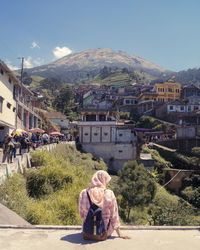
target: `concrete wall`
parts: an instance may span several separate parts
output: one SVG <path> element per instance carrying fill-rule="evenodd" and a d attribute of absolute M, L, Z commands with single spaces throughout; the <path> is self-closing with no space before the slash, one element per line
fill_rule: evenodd
<path fill-rule="evenodd" d="M 196 136 L 196 131 L 195 127 L 183 127 L 181 128 L 177 128 L 177 138 L 191 138 Z"/>
<path fill-rule="evenodd" d="M 107 164 L 110 169 L 113 170 L 117 171 L 123 167 L 123 164 L 129 160 L 133 160 L 136 159 L 136 146 L 131 144 L 124 144 L 106 143 L 103 143 L 99 144 L 82 144 L 83 148 L 83 150 L 92 154 L 97 157 L 102 157 Z"/>

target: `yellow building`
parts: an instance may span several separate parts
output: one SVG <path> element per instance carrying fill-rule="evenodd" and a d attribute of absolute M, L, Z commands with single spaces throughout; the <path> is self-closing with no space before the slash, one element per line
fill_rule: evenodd
<path fill-rule="evenodd" d="M 175 100 L 179 100 L 180 99 L 181 89 L 181 85 L 179 83 L 173 82 L 175 81 L 171 79 L 164 83 L 159 83 L 155 84 L 154 89 L 154 90 L 157 94 L 156 101 L 161 102 L 167 102 Z"/>

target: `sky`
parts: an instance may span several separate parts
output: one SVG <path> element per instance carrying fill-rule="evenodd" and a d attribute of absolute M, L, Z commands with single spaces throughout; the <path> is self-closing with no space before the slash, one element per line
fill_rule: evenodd
<path fill-rule="evenodd" d="M 25 57 L 25 67 L 29 68 L 49 63 L 71 53 L 74 53 L 94 48 L 110 48 L 114 50 L 120 50 L 138 56 L 169 70 L 177 71 L 186 70 L 189 68 L 200 68 L 200 0 L 31 0 L 0 0 L 0 59 L 4 61 L 12 70 L 21 67 L 21 58 Z"/>

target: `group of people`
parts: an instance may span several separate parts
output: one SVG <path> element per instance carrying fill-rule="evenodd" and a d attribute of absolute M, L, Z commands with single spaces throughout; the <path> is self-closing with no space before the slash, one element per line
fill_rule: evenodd
<path fill-rule="evenodd" d="M 56 135 L 49 135 L 46 133 L 41 134 L 43 133 L 36 132 L 38 133 L 23 133 L 19 135 L 17 134 L 11 134 L 11 137 L 8 133 L 5 137 L 3 143 L 3 154 L 2 163 L 12 163 L 14 158 L 16 158 L 16 154 L 18 150 L 19 154 L 23 157 L 23 153 L 28 153 L 31 149 L 35 150 L 39 146 L 48 144 L 53 143 L 58 143 L 62 140 L 67 140 L 67 138 L 62 136 L 63 137 Z"/>

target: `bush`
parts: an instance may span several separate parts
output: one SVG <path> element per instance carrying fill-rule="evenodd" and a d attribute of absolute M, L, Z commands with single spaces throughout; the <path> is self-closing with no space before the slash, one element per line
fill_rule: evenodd
<path fill-rule="evenodd" d="M 118 172 L 119 176 L 119 180 L 118 199 L 119 205 L 124 218 L 126 221 L 130 221 L 130 214 L 131 210 L 135 207 L 142 207 L 149 204 L 152 200 L 155 194 L 156 188 L 155 182 L 151 174 L 146 170 L 142 164 L 138 165 L 136 161 L 130 161 L 126 163 L 125 163 L 123 167 L 123 169 Z"/>
<path fill-rule="evenodd" d="M 196 209 L 186 202 L 178 197 L 179 196 L 169 194 L 164 188 L 158 188 L 158 190 L 153 201 L 149 207 L 148 210 L 149 217 L 149 221 L 150 225 L 192 225 L 192 223 L 196 220 L 193 218 L 197 218 L 196 219 L 197 226 L 200 217 L 197 217 L 198 214 Z"/>
<path fill-rule="evenodd" d="M 2 185 L 1 183 L 0 194 L 0 202 L 24 218 L 26 217 L 26 214 L 27 208 L 30 204 L 30 202 L 26 188 L 26 181 L 24 178 L 21 174 L 14 174 L 13 176 L 6 179 Z"/>

